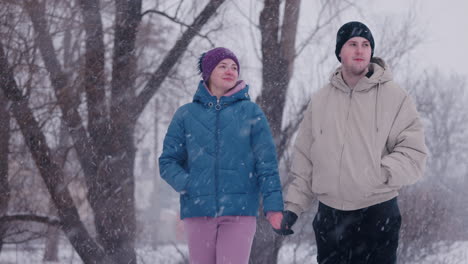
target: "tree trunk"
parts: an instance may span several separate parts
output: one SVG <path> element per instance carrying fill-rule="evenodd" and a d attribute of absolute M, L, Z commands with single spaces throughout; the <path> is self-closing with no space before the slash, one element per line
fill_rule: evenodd
<path fill-rule="evenodd" d="M 256 102 L 262 107 L 269 122 L 278 153 L 278 159 L 281 159 L 283 153 L 286 147 L 282 128 L 283 114 L 289 82 L 293 73 L 293 66 L 295 55 L 295 41 L 299 16 L 300 0 L 286 0 L 283 19 L 283 24 L 280 28 L 280 0 L 265 0 L 263 9 L 260 15 L 260 21 L 262 56 L 262 91 Z M 273 263 L 277 263 L 278 254 L 282 244 L 283 238 L 274 234 L 268 222 L 261 211 L 258 220 L 257 231 L 255 236 L 249 263 L 254 264 Z"/>
<path fill-rule="evenodd" d="M 94 241 L 81 221 L 76 207 L 65 183 L 64 178 L 64 174 L 61 168 L 53 159 L 51 151 L 37 121 L 34 116 L 28 104 L 27 97 L 24 97 L 18 87 L 13 77 L 13 73 L 9 65 L 3 49 L 2 43 L 0 41 L 0 87 L 3 91 L 5 96 L 11 103 L 10 109 L 18 124 L 21 132 L 29 149 L 44 182 L 58 211 L 62 229 L 85 264 L 108 264 L 112 263 L 105 255 L 101 249 Z"/>
<path fill-rule="evenodd" d="M 134 96 L 134 87 L 136 67 L 135 48 L 136 33 L 141 19 L 141 0 L 133 1 L 116 0 L 115 26 L 112 71 L 111 94 L 109 119 L 102 122 L 101 117 L 105 110 L 98 102 L 104 98 L 103 84 L 97 82 L 102 78 L 93 79 L 94 75 L 91 71 L 85 83 L 87 95 L 91 100 L 87 107 L 93 111 L 89 115 L 90 120 L 96 120 L 94 131 L 90 130 L 90 134 L 97 145 L 99 170 L 93 183 L 93 191 L 90 197 L 90 202 L 95 214 L 95 224 L 99 242 L 103 247 L 107 255 L 111 256 L 115 263 L 136 264 L 135 239 L 136 223 L 134 193 L 134 160 L 136 150 L 134 144 L 134 128 L 135 120 L 128 117 L 129 109 L 128 103 Z M 102 32 L 97 32 L 91 27 L 87 27 L 87 46 L 86 63 L 100 73 L 104 73 L 104 48 L 102 36 Z M 92 24 L 98 14 L 88 18 L 86 5 L 82 5 L 86 25 Z M 100 62 L 97 66 L 92 62 Z M 102 133 L 108 134 L 102 137 Z"/>
<path fill-rule="evenodd" d="M 299 16 L 300 0 L 288 0 L 285 2 L 283 24 L 280 28 L 279 22 L 280 10 L 280 0 L 265 0 L 264 8 L 260 15 L 260 21 L 262 56 L 262 90 L 257 102 L 262 108 L 268 119 L 277 148 L 282 148 L 285 146 L 280 146 L 282 131 L 283 114 L 289 82 L 293 73 L 293 67 L 295 56 L 295 41 Z"/>
<path fill-rule="evenodd" d="M 48 225 L 46 233 L 46 241 L 44 254 L 43 259 L 46 261 L 52 261 L 57 262 L 58 260 L 59 245 L 60 231 L 56 226 Z M 58 147 L 55 154 L 55 157 L 62 170 L 65 171 L 65 166 L 67 159 L 67 148 L 69 139 L 66 125 L 61 121 L 60 127 L 59 140 Z M 52 201 L 50 201 L 49 208 L 49 216 L 56 216 L 57 214 L 55 206 Z"/>
<path fill-rule="evenodd" d="M 48 29 L 45 1 L 31 0 L 23 2 L 34 28 L 35 43 L 39 49 L 62 114 L 61 118 L 67 124 L 85 179 L 88 190 L 88 200 L 93 211 L 99 246 L 90 237 L 79 217 L 78 212 L 64 183 L 63 171 L 50 155 L 50 150 L 27 102 L 14 82 L 13 73 L 9 70 L 5 61 L 1 77 L 11 85 L 1 87 L 13 103 L 12 110 L 29 147 L 33 157 L 57 208 L 63 231 L 85 263 L 105 263 L 105 258 L 110 257 L 113 263 L 136 263 L 136 254 L 134 249 L 136 228 L 134 190 L 134 160 L 136 150 L 134 144 L 134 128 L 138 117 L 195 36 L 214 14 L 224 0 L 211 0 L 175 44 L 139 95 L 135 93 L 136 60 L 135 55 L 135 42 L 136 34 L 141 18 L 141 0 L 131 1 L 115 0 L 116 9 L 110 98 L 106 98 L 105 83 L 105 51 L 99 0 L 79 0 L 86 35 L 85 40 L 86 47 L 83 74 L 81 79 L 86 95 L 87 117 L 82 119 L 79 110 L 81 104 L 79 94 L 73 93 L 71 76 L 64 71 L 54 48 L 54 40 Z M 3 73 L 8 73 L 7 79 Z"/>
<path fill-rule="evenodd" d="M 96 230 L 98 234 L 98 240 L 105 250 L 108 255 L 112 257 L 115 263 L 136 263 L 136 253 L 134 249 L 136 224 L 135 212 L 134 185 L 135 184 L 133 175 L 135 152 L 133 132 L 133 128 L 127 124 L 116 124 L 112 131 L 114 142 L 108 142 L 109 153 L 115 153 L 108 155 L 106 160 L 101 163 L 98 173 L 98 185 L 102 191 L 98 197 L 93 201 L 93 206 L 95 217 Z"/>
<path fill-rule="evenodd" d="M 160 197 L 160 193 L 159 191 L 161 179 L 159 175 L 159 163 L 157 158 L 154 163 L 156 165 L 152 168 L 156 175 L 153 178 L 153 190 L 151 196 L 150 207 L 149 211 L 150 217 L 151 239 L 151 244 L 154 249 L 156 249 L 159 239 L 158 228 L 156 227 L 160 226 L 160 212 L 161 208 L 159 199 Z M 158 129 L 160 117 L 156 114 L 154 117 L 154 146 L 153 148 L 156 152 L 159 148 L 159 129 Z M 155 113 L 160 112 L 160 102 L 159 98 L 156 98 L 155 103 Z M 157 153 L 154 155 L 157 156 Z"/>
<path fill-rule="evenodd" d="M 0 91 L 0 217 L 6 214 L 8 210 L 8 206 L 10 198 L 10 189 L 8 175 L 9 167 L 8 163 L 9 151 L 10 127 L 10 114 L 8 108 L 9 104 L 2 91 Z M 3 239 L 9 225 L 5 222 L 0 222 L 0 253 L 3 245 Z M 1 81 L 0 86 L 4 85 Z"/>
<path fill-rule="evenodd" d="M 44 261 L 57 262 L 59 261 L 58 257 L 59 245 L 59 230 L 56 226 L 49 225 L 47 228 L 46 234 L 46 238 L 45 249 L 43 259 Z M 49 211 L 49 215 L 55 215 L 56 213 L 55 207 L 52 202 L 51 204 L 50 202 Z"/>

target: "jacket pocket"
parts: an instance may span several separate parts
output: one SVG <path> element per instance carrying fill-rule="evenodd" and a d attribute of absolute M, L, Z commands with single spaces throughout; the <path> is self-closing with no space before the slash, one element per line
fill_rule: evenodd
<path fill-rule="evenodd" d="M 334 184 L 332 181 L 332 176 L 331 178 L 329 174 L 322 172 L 318 166 L 314 165 L 312 169 L 312 176 L 311 174 L 312 179 L 310 181 L 311 186 L 310 186 L 314 194 L 326 194 L 331 192 L 331 188 Z"/>
<path fill-rule="evenodd" d="M 195 197 L 203 195 L 208 195 L 209 193 L 210 188 L 208 187 L 212 186 L 212 183 L 213 179 L 209 178 L 206 170 L 199 169 L 198 168 L 194 169 L 191 169 L 189 175 L 189 179 L 186 188 L 186 194 L 190 196 L 191 197 Z"/>
<path fill-rule="evenodd" d="M 379 165 L 375 165 L 371 168 L 364 170 L 364 177 L 366 181 L 365 192 L 366 197 L 376 194 L 386 193 L 394 190 L 391 188 L 386 184 L 385 183 L 385 179 L 381 169 L 380 160 L 378 164 Z"/>

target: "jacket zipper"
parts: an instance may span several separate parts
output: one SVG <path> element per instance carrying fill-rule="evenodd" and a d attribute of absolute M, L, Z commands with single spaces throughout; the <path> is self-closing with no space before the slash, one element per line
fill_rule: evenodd
<path fill-rule="evenodd" d="M 338 184 L 340 199 L 341 201 L 345 201 L 344 200 L 342 192 L 342 169 L 343 155 L 346 142 L 347 135 L 348 129 L 349 119 L 351 106 L 353 94 L 354 89 L 351 89 L 351 91 L 349 95 L 349 102 L 347 112 L 345 129 L 343 137 L 343 141 L 342 146 L 340 158 L 339 173 L 339 184 Z M 341 207 L 342 210 L 344 210 L 344 202 L 342 202 Z"/>
<path fill-rule="evenodd" d="M 220 99 L 217 99 L 217 102 L 215 106 L 216 114 L 216 125 L 215 146 L 215 153 L 216 157 L 215 162 L 215 176 L 214 180 L 215 188 L 215 217 L 219 216 L 218 191 L 218 184 L 219 164 L 219 137 L 220 133 L 219 122 L 219 116 L 221 108 L 220 101 Z"/>

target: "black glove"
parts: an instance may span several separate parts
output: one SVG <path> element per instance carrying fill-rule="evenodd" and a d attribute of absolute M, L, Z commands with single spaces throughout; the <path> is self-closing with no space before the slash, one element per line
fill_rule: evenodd
<path fill-rule="evenodd" d="M 291 228 L 295 223 L 296 222 L 298 217 L 294 212 L 287 210 L 282 212 L 283 214 L 283 220 L 282 218 L 280 229 L 277 229 L 273 228 L 273 229 L 276 233 L 280 235 L 285 235 L 283 236 L 294 234 L 294 232 Z"/>

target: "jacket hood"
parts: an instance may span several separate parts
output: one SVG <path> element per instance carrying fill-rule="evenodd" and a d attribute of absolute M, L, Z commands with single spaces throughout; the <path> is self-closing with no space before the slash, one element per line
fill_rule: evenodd
<path fill-rule="evenodd" d="M 238 101 L 246 100 L 250 100 L 250 97 L 248 93 L 249 87 L 244 81 L 238 81 L 236 85 L 228 91 L 225 95 L 221 97 L 219 103 L 229 104 Z M 216 96 L 212 95 L 204 81 L 200 81 L 196 92 L 193 98 L 193 102 L 197 102 L 205 105 L 209 105 L 211 104 L 216 105 L 218 102 Z"/>
<path fill-rule="evenodd" d="M 363 92 L 369 90 L 387 82 L 393 80 L 393 76 L 388 66 L 384 61 L 384 60 L 378 57 L 372 57 L 369 67 L 369 72 L 372 72 L 371 76 L 367 77 L 361 78 L 354 89 L 357 91 L 361 91 Z M 340 65 L 333 73 L 330 77 L 330 83 L 335 87 L 347 93 L 350 89 L 343 79 L 341 72 L 342 72 L 342 68 Z"/>

